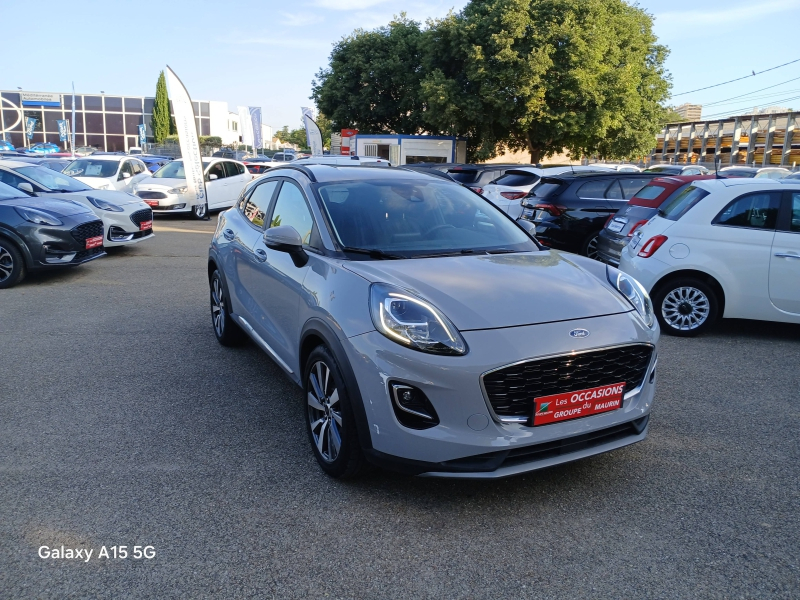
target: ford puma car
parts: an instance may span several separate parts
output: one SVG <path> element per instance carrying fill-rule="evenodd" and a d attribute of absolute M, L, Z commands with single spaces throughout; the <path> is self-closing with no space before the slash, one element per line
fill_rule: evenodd
<path fill-rule="evenodd" d="M 31 198 L 20 190 L 0 182 L 0 289 L 9 288 L 21 282 L 29 271 L 78 265 L 105 256 L 103 241 L 103 224 L 92 212 L 78 203 L 52 198 Z"/>
<path fill-rule="evenodd" d="M 647 293 L 631 276 L 587 258 L 543 248 L 503 211 L 458 184 L 407 170 L 321 165 L 279 167 L 249 184 L 233 207 L 220 214 L 210 249 L 208 268 L 213 330 L 220 344 L 231 345 L 251 337 L 301 389 L 311 448 L 323 470 L 334 477 L 355 476 L 367 462 L 411 474 L 451 477 L 503 477 L 594 455 L 638 442 L 646 436 L 654 392 L 658 328 Z"/>
<path fill-rule="evenodd" d="M 154 237 L 152 226 L 152 209 L 139 198 L 130 194 L 118 191 L 93 189 L 81 182 L 64 174 L 36 165 L 24 162 L 7 160 L 0 163 L 0 181 L 28 192 L 41 198 L 47 197 L 64 199 L 78 202 L 94 212 L 103 222 L 105 233 L 104 246 L 110 247 L 134 244 Z"/>

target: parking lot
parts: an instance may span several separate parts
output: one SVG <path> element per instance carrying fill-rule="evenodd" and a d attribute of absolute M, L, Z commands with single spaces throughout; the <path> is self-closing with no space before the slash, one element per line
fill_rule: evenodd
<path fill-rule="evenodd" d="M 156 239 L 67 272 L 31 275 L 21 286 L 0 293 L 0 597 L 184 597 L 477 598 L 551 597 L 790 598 L 800 595 L 799 449 L 797 435 L 800 400 L 800 325 L 731 321 L 696 339 L 661 338 L 658 390 L 648 440 L 629 448 L 552 469 L 494 482 L 412 478 L 379 471 L 354 482 L 337 482 L 323 475 L 310 450 L 303 419 L 304 397 L 253 343 L 233 350 L 218 346 L 211 329 L 205 271 L 208 243 L 215 224 L 164 218 L 155 223 Z M 40 546 L 93 549 L 124 545 L 154 546 L 154 559 L 40 559 Z"/>

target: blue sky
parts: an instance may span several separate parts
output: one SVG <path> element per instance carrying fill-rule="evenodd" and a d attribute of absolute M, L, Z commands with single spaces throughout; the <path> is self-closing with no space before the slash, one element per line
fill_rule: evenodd
<path fill-rule="evenodd" d="M 186 85 L 194 99 L 225 100 L 233 111 L 237 105 L 262 106 L 265 122 L 277 127 L 300 127 L 300 107 L 309 104 L 311 81 L 319 68 L 325 66 L 332 44 L 358 27 L 370 29 L 385 24 L 402 9 L 413 19 L 436 18 L 463 7 L 466 1 L 317 0 L 271 1 L 232 3 L 197 0 L 137 1 L 77 0 L 40 6 L 32 12 L 30 0 L 4 0 L 2 12 L 6 25 L 2 39 L 11 52 L 4 53 L 0 89 L 22 89 L 34 91 L 68 91 L 73 80 L 79 93 L 154 95 L 157 72 L 169 63 Z M 672 51 L 667 65 L 673 77 L 674 103 L 688 102 L 708 104 L 771 86 L 770 90 L 704 108 L 704 115 L 775 104 L 800 108 L 800 99 L 777 101 L 800 96 L 800 62 L 711 90 L 687 94 L 683 92 L 757 72 L 800 57 L 800 47 L 792 42 L 792 26 L 800 12 L 800 0 L 725 1 L 643 0 L 638 4 L 656 17 L 655 32 Z"/>

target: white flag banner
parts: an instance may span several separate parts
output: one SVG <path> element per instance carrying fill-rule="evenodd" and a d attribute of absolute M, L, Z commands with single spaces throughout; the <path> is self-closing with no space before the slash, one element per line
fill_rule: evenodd
<path fill-rule="evenodd" d="M 166 80 L 175 117 L 176 125 L 187 184 L 187 195 L 192 201 L 192 206 L 206 204 L 207 200 L 204 177 L 204 172 L 193 105 L 187 90 L 175 73 L 167 65 L 166 72 Z"/>
<path fill-rule="evenodd" d="M 252 122 L 249 109 L 248 107 L 237 106 L 239 118 L 240 133 L 242 140 L 242 144 L 248 146 L 252 146 L 254 141 Z"/>
<path fill-rule="evenodd" d="M 311 150 L 312 156 L 323 156 L 323 145 L 321 132 L 319 127 L 310 115 L 305 112 L 304 109 L 303 117 L 308 143 Z"/>

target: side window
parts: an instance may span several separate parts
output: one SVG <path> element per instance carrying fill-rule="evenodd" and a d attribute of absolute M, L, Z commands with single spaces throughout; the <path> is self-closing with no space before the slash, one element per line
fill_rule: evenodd
<path fill-rule="evenodd" d="M 131 161 L 133 172 L 136 176 L 137 175 L 143 172 L 142 170 L 142 166 L 139 162 L 134 160 L 135 161 Z"/>
<path fill-rule="evenodd" d="M 216 175 L 216 179 L 221 179 L 225 177 L 225 172 L 223 166 L 224 160 L 211 165 L 206 176 L 206 181 L 211 181 L 211 175 Z"/>
<path fill-rule="evenodd" d="M 599 199 L 604 198 L 605 191 L 609 186 L 608 180 L 595 180 L 584 183 L 577 191 L 577 197 L 584 199 Z"/>
<path fill-rule="evenodd" d="M 792 192 L 791 203 L 790 210 L 791 208 L 789 230 L 795 232 L 800 232 L 800 192 Z"/>
<path fill-rule="evenodd" d="M 780 195 L 776 193 L 757 193 L 743 196 L 731 202 L 718 214 L 713 223 L 719 225 L 764 229 L 775 229 L 780 200 Z"/>
<path fill-rule="evenodd" d="M 283 183 L 271 217 L 270 227 L 285 226 L 292 226 L 297 230 L 303 240 L 304 245 L 310 243 L 314 222 L 303 195 L 297 186 L 288 182 Z"/>
<path fill-rule="evenodd" d="M 251 194 L 241 202 L 240 207 L 245 217 L 254 225 L 260 228 L 264 226 L 265 219 L 269 206 L 271 200 L 278 183 L 277 181 L 268 181 L 255 187 Z"/>
<path fill-rule="evenodd" d="M 622 188 L 624 197 L 626 199 L 630 199 L 635 195 L 646 185 L 650 182 L 650 178 L 630 177 L 632 178 L 625 178 L 620 180 L 620 184 Z"/>
<path fill-rule="evenodd" d="M 130 176 L 133 176 L 133 172 L 131 164 L 131 161 L 124 161 L 121 166 L 118 178 L 120 180 L 124 178 L 124 174 L 126 173 Z"/>
<path fill-rule="evenodd" d="M 8 171 L 0 169 L 0 182 L 1 182 L 19 190 L 18 185 L 22 183 L 30 183 L 35 191 L 42 191 L 40 187 Z"/>
<path fill-rule="evenodd" d="M 236 163 L 229 161 L 224 161 L 224 166 L 227 177 L 233 177 L 239 174 Z"/>
<path fill-rule="evenodd" d="M 142 173 L 147 173 L 147 168 L 145 164 L 141 161 L 137 160 L 133 162 L 138 166 L 139 171 L 137 172 Z"/>
<path fill-rule="evenodd" d="M 606 191 L 605 196 L 607 199 L 611 199 L 620 200 L 624 199 L 622 188 L 620 187 L 620 183 L 617 179 L 617 181 L 613 181 L 609 187 Z"/>

